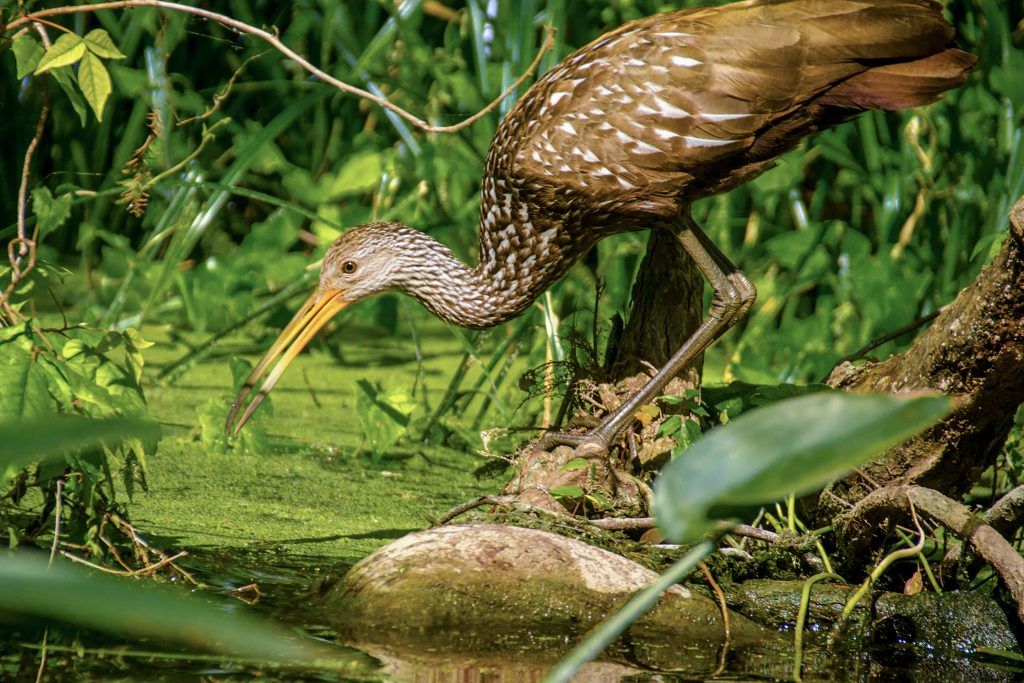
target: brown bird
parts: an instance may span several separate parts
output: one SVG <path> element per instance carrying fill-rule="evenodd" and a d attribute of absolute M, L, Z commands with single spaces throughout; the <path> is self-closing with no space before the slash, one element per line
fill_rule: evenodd
<path fill-rule="evenodd" d="M 966 80 L 976 58 L 950 46 L 954 31 L 932 0 L 753 0 L 716 8 L 693 8 L 656 15 L 624 25 L 571 54 L 534 84 L 499 125 L 487 155 L 481 191 L 479 265 L 469 267 L 429 235 L 397 223 L 369 223 L 343 233 L 325 255 L 318 287 L 255 368 L 233 404 L 226 428 L 237 433 L 298 353 L 330 318 L 349 304 L 384 291 L 408 293 L 444 321 L 468 328 L 487 328 L 515 318 L 601 238 L 625 231 L 664 230 L 674 234 L 712 285 L 714 295 L 707 319 L 645 386 L 587 435 L 546 433 L 539 446 L 590 444 L 604 450 L 629 423 L 639 407 L 655 399 L 667 382 L 748 312 L 757 295 L 754 287 L 692 220 L 689 207 L 696 199 L 727 190 L 762 173 L 804 137 L 871 109 L 900 109 L 927 104 Z M 281 357 L 241 416 L 238 410 L 277 357 Z"/>

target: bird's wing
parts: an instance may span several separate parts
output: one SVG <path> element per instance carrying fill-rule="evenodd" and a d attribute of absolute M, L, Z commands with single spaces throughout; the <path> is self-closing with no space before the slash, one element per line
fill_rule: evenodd
<path fill-rule="evenodd" d="M 950 36 L 941 20 L 915 23 L 915 13 L 937 14 L 922 0 L 828 0 L 799 0 L 788 2 L 741 3 L 723 8 L 694 10 L 657 15 L 626 25 L 574 53 L 541 79 L 520 101 L 496 136 L 488 171 L 502 174 L 543 202 L 567 193 L 585 197 L 595 206 L 621 201 L 624 196 L 637 196 L 640 210 L 675 210 L 672 198 L 712 167 L 751 148 L 756 134 L 838 83 L 870 67 L 859 61 L 879 54 L 890 60 L 943 48 Z M 660 195 L 665 197 L 664 207 L 655 206 Z"/>

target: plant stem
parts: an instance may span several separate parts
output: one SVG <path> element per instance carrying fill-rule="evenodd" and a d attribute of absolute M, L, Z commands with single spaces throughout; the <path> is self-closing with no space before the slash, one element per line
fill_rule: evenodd
<path fill-rule="evenodd" d="M 717 538 L 713 541 L 704 541 L 693 548 L 648 586 L 638 592 L 618 611 L 600 624 L 547 674 L 543 683 L 561 683 L 570 681 L 584 665 L 599 656 L 607 646 L 611 643 L 631 625 L 651 609 L 666 591 L 693 571 L 701 561 L 712 553 L 717 546 Z"/>

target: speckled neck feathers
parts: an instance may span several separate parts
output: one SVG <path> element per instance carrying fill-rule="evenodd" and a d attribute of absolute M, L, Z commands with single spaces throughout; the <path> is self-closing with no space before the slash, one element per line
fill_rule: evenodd
<path fill-rule="evenodd" d="M 474 269 L 454 256 L 447 247 L 424 233 L 408 228 L 399 228 L 403 264 L 397 282 L 399 289 L 419 300 L 427 309 L 446 321 L 463 327 L 477 329 L 488 328 L 516 317 L 524 312 L 542 292 L 563 275 L 590 244 L 566 243 L 561 237 L 566 234 L 548 220 L 532 222 L 527 208 L 512 197 L 498 203 L 485 203 L 482 219 L 479 265 Z M 485 194 L 490 183 L 485 181 Z"/>

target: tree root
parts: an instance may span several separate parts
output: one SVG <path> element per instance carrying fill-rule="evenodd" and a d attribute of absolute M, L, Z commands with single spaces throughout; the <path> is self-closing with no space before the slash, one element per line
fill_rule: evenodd
<path fill-rule="evenodd" d="M 891 486 L 876 490 L 864 498 L 851 510 L 837 517 L 835 527 L 837 537 L 846 557 L 864 557 L 880 527 L 886 519 L 898 516 L 911 519 L 911 503 L 917 510 L 939 522 L 950 532 L 968 543 L 979 556 L 992 566 L 1017 606 L 1017 616 L 1024 622 L 1024 559 L 1008 541 L 995 529 L 970 512 L 967 507 L 932 489 L 918 486 Z"/>
<path fill-rule="evenodd" d="M 961 398 L 960 406 L 947 419 L 917 437 L 893 449 L 864 467 L 863 473 L 882 486 L 901 485 L 922 485 L 956 496 L 966 492 L 999 451 L 1013 423 L 1014 414 L 1024 399 L 1024 198 L 1011 210 L 1009 235 L 992 264 L 984 268 L 973 283 L 958 295 L 906 352 L 883 361 L 856 366 L 844 362 L 834 370 L 827 381 L 830 386 L 849 391 L 904 393 L 917 390 L 937 391 Z M 830 493 L 848 502 L 856 502 L 871 490 L 862 477 L 852 474 L 834 485 Z M 823 525 L 844 511 L 833 496 L 818 496 L 813 519 Z"/>

